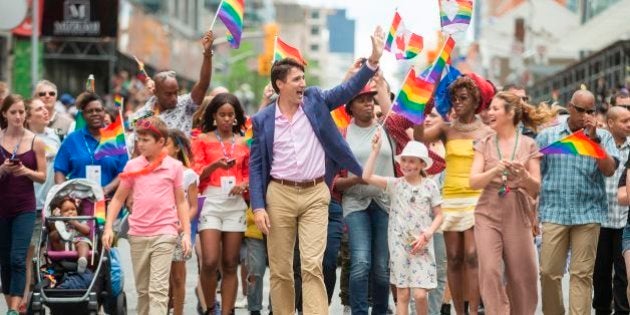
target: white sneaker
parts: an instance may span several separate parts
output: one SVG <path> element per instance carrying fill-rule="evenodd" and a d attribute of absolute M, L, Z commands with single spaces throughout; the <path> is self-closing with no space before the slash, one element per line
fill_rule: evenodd
<path fill-rule="evenodd" d="M 351 307 L 347 305 L 346 304 L 343 308 L 343 315 L 349 315 L 353 312 L 351 312 Z"/>
<path fill-rule="evenodd" d="M 243 296 L 235 302 L 235 308 L 240 309 L 247 309 L 248 305 L 247 297 L 245 296 Z"/>
<path fill-rule="evenodd" d="M 84 273 L 87 267 L 88 263 L 87 258 L 83 257 L 80 257 L 77 261 L 77 272 L 80 274 Z"/>
<path fill-rule="evenodd" d="M 65 241 L 70 241 L 72 238 L 72 234 L 67 230 L 66 225 L 64 221 L 55 221 L 54 223 L 55 227 L 58 232 L 59 236 Z"/>

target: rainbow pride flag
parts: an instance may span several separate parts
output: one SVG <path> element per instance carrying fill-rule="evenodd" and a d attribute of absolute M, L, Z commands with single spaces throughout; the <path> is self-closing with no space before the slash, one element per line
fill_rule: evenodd
<path fill-rule="evenodd" d="M 117 110 L 120 110 L 120 107 L 121 109 L 124 103 L 124 99 L 123 98 L 120 94 L 116 94 L 114 98 L 114 105 Z"/>
<path fill-rule="evenodd" d="M 253 125 L 251 121 L 251 117 L 247 117 L 247 119 L 243 127 L 244 131 L 245 131 L 244 138 L 245 141 L 247 146 L 250 147 L 251 147 L 253 140 Z"/>
<path fill-rule="evenodd" d="M 96 220 L 99 225 L 104 225 L 106 221 L 106 204 L 104 199 L 102 199 L 95 202 L 94 207 L 94 216 Z"/>
<path fill-rule="evenodd" d="M 593 141 L 585 134 L 583 130 L 580 130 L 570 135 L 551 144 L 539 150 L 542 154 L 565 154 L 586 156 L 598 159 L 602 159 L 606 157 L 606 153 L 598 144 Z"/>
<path fill-rule="evenodd" d="M 397 60 L 413 58 L 419 54 L 423 47 L 423 37 L 407 30 L 405 27 L 401 17 L 398 12 L 396 12 L 385 43 L 385 50 L 393 52 Z"/>
<path fill-rule="evenodd" d="M 441 28 L 444 33 L 451 34 L 466 31 L 471 21 L 473 8 L 473 0 L 440 0 L 439 3 Z"/>
<path fill-rule="evenodd" d="M 237 48 L 240 46 L 240 42 L 243 30 L 244 4 L 244 0 L 222 0 L 218 9 L 218 17 L 224 24 L 228 30 L 227 37 L 228 41 L 233 48 Z"/>
<path fill-rule="evenodd" d="M 428 74 L 428 80 L 434 84 L 438 84 L 441 79 L 443 71 L 446 65 L 446 64 L 450 64 L 451 55 L 454 47 L 455 46 L 455 42 L 453 38 L 449 36 L 444 45 L 442 49 L 440 54 L 433 63 L 430 71 Z"/>
<path fill-rule="evenodd" d="M 118 115 L 115 121 L 111 124 L 105 127 L 100 129 L 100 134 L 101 138 L 97 147 L 94 154 L 95 159 L 99 160 L 106 156 L 111 156 L 118 155 L 127 154 L 126 144 L 125 139 L 124 130 L 120 115 Z"/>
<path fill-rule="evenodd" d="M 347 128 L 350 123 L 351 119 L 350 115 L 349 115 L 345 109 L 345 106 L 341 106 L 331 111 L 331 115 L 335 124 L 338 128 L 339 129 L 343 129 Z"/>
<path fill-rule="evenodd" d="M 274 61 L 281 60 L 285 58 L 291 58 L 301 63 L 305 66 L 308 65 L 306 61 L 302 56 L 298 49 L 288 44 L 283 41 L 278 37 L 276 37 L 275 49 L 274 54 Z"/>
<path fill-rule="evenodd" d="M 414 69 L 412 67 L 404 80 L 402 87 L 397 96 L 392 107 L 393 111 L 404 116 L 415 124 L 419 124 L 423 122 L 425 118 L 425 113 L 426 105 L 432 96 L 435 88 L 435 84 L 422 77 L 417 76 Z"/>

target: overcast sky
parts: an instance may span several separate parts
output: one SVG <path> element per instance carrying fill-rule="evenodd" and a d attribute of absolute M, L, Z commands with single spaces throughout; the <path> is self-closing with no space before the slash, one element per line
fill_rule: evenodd
<path fill-rule="evenodd" d="M 394 13 L 397 8 L 402 17 L 405 26 L 410 30 L 424 37 L 424 43 L 425 49 L 434 47 L 436 40 L 436 33 L 440 27 L 439 21 L 438 0 L 299 0 L 304 4 L 315 6 L 319 5 L 332 8 L 346 8 L 348 17 L 355 20 L 356 24 L 355 45 L 355 55 L 368 57 L 371 51 L 370 36 L 378 24 L 387 32 L 391 24 Z M 395 59 L 392 54 L 386 52 L 381 60 L 388 79 L 396 82 L 401 78 L 391 78 L 391 74 L 396 64 Z"/>

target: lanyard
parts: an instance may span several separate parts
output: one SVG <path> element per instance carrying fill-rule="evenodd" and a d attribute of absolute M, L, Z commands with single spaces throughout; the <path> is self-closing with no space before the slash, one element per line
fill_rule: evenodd
<path fill-rule="evenodd" d="M 90 165 L 96 165 L 94 159 L 94 155 L 93 151 L 89 146 L 86 140 L 86 136 L 84 133 L 83 137 L 84 143 L 89 156 L 90 157 L 91 163 Z M 98 144 L 97 142 L 97 146 L 98 148 Z"/>
<path fill-rule="evenodd" d="M 231 146 L 229 156 L 226 150 L 225 146 L 222 139 L 217 130 L 215 130 L 215 134 L 221 146 L 223 153 L 224 157 L 225 157 L 229 159 L 233 157 L 235 142 L 235 136 L 233 133 L 232 137 Z"/>
<path fill-rule="evenodd" d="M 20 138 L 16 144 L 11 156 L 10 159 L 11 160 L 15 159 L 17 152 L 25 134 L 26 133 L 24 129 Z M 3 151 L 5 150 L 0 150 L 0 154 L 1 152 L 3 157 L 5 160 L 6 158 Z M 3 132 L 2 143 L 4 140 L 4 134 Z M 5 132 L 6 134 L 6 131 Z"/>

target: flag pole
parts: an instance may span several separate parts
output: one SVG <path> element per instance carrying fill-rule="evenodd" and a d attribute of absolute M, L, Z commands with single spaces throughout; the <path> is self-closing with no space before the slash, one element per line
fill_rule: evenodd
<path fill-rule="evenodd" d="M 125 131 L 126 133 L 125 127 L 123 114 L 124 106 L 124 98 L 121 97 L 121 104 L 119 110 L 119 117 L 123 131 L 123 136 L 125 140 L 125 147 L 127 154 L 129 160 L 131 158 L 131 154 L 127 145 Z"/>
<path fill-rule="evenodd" d="M 382 121 L 380 125 L 384 127 L 385 123 L 393 110 L 393 106 L 397 99 L 402 89 L 402 87 L 400 88 L 394 99 L 394 100 L 391 105 L 390 108 L 385 117 Z M 413 66 L 411 66 L 405 76 L 405 80 L 403 82 L 403 87 L 408 77 L 410 73 L 413 68 Z"/>
<path fill-rule="evenodd" d="M 221 1 L 218 6 L 216 11 L 214 17 L 210 26 L 210 30 L 212 30 L 215 24 L 221 8 L 224 1 L 225 0 L 221 0 Z"/>

